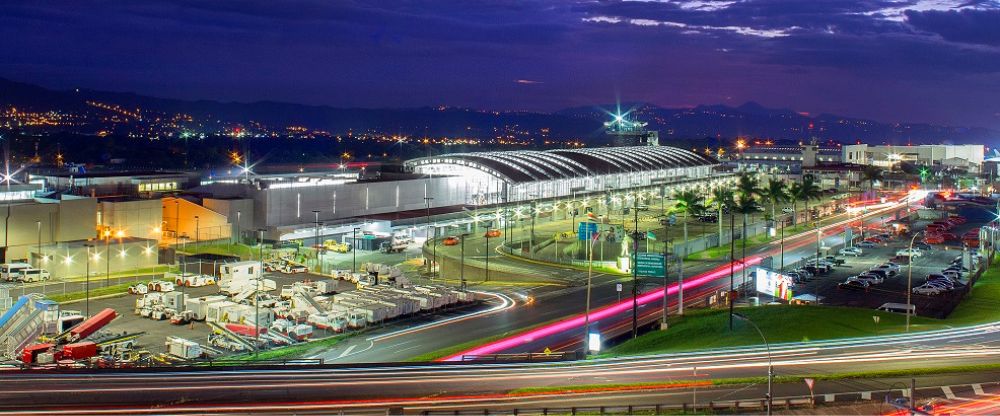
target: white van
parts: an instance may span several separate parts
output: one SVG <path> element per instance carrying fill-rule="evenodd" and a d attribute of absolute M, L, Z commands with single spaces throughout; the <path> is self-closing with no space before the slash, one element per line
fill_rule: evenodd
<path fill-rule="evenodd" d="M 17 281 L 19 278 L 25 270 L 34 268 L 31 264 L 20 262 L 13 263 L 0 264 L 0 279 L 7 281 Z"/>
<path fill-rule="evenodd" d="M 16 279 L 21 282 L 29 283 L 47 280 L 50 278 L 50 273 L 43 269 L 28 268 L 21 271 L 21 275 Z"/>

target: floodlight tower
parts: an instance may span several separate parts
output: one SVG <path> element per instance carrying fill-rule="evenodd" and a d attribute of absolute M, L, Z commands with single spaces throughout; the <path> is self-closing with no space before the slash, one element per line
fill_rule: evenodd
<path fill-rule="evenodd" d="M 604 123 L 606 133 L 612 137 L 613 141 L 616 146 L 658 146 L 658 131 L 649 131 L 645 129 L 648 123 L 644 122 L 638 121 L 630 117 L 631 110 L 623 113 L 619 110 L 612 114 L 612 120 Z"/>

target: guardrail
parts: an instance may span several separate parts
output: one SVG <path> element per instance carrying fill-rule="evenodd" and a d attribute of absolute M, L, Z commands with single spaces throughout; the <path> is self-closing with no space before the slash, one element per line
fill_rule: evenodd
<path fill-rule="evenodd" d="M 479 355 L 463 355 L 460 361 L 473 362 L 489 362 L 528 361 L 562 361 L 575 360 L 579 358 L 579 353 L 575 351 L 562 351 L 558 352 L 538 353 L 491 354 Z"/>
<path fill-rule="evenodd" d="M 639 414 L 689 413 L 696 414 L 708 412 L 725 411 L 738 413 L 764 411 L 768 405 L 765 399 L 749 400 L 716 401 L 700 404 L 691 404 L 687 403 L 671 404 L 604 406 L 545 408 L 506 409 L 491 409 L 439 411 L 421 411 L 422 415 L 518 415 L 524 414 L 539 415 L 570 415 L 585 414 L 589 415 L 624 414 L 628 415 Z M 817 404 L 815 400 L 809 397 L 800 397 L 796 398 L 777 399 L 772 402 L 772 409 L 788 410 L 794 408 L 810 408 Z"/>

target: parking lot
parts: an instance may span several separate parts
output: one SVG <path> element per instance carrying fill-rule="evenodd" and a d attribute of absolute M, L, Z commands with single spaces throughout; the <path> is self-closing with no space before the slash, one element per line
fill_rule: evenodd
<path fill-rule="evenodd" d="M 796 284 L 793 290 L 795 295 L 810 294 L 818 296 L 823 304 L 835 306 L 845 306 L 867 308 L 877 308 L 887 303 L 907 304 L 907 275 L 912 266 L 912 287 L 916 288 L 924 284 L 931 273 L 939 273 L 963 253 L 961 241 L 952 240 L 926 247 L 920 251 L 921 255 L 913 258 L 912 264 L 908 265 L 906 259 L 897 257 L 897 252 L 908 248 L 912 234 L 923 230 L 931 220 L 913 220 L 911 231 L 890 238 L 874 248 L 862 248 L 862 254 L 858 257 L 837 255 L 837 260 L 843 260 L 843 264 L 836 266 L 829 272 Z M 916 315 L 940 318 L 945 318 L 959 302 L 966 291 L 971 273 L 965 272 L 951 290 L 934 295 L 911 294 L 911 302 L 916 308 Z M 846 288 L 839 285 L 850 278 L 889 262 L 894 260 L 899 266 L 899 271 L 888 275 L 881 283 L 873 283 L 868 288 L 852 287 Z M 958 213 L 967 219 L 966 223 L 956 226 L 949 231 L 959 236 L 969 230 L 979 228 L 986 220 L 975 213 L 960 209 Z M 920 242 L 923 236 L 917 236 L 916 242 Z M 870 235 L 867 229 L 865 237 Z"/>

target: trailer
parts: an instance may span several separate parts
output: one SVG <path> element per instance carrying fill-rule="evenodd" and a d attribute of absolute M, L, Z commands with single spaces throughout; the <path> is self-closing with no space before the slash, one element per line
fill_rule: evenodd
<path fill-rule="evenodd" d="M 165 344 L 168 354 L 180 358 L 187 360 L 195 359 L 199 358 L 204 354 L 200 344 L 190 340 L 178 337 L 171 336 L 167 336 Z"/>
<path fill-rule="evenodd" d="M 106 308 L 70 330 L 66 341 L 71 342 L 79 341 L 84 339 L 96 332 L 118 317 L 116 310 L 110 308 Z"/>
<path fill-rule="evenodd" d="M 206 318 L 209 305 L 227 300 L 226 296 L 218 295 L 210 295 L 212 296 L 207 296 L 195 298 L 186 298 L 185 304 L 187 310 L 192 311 L 191 319 L 199 321 L 204 321 Z"/>
<path fill-rule="evenodd" d="M 96 356 L 98 352 L 98 346 L 96 343 L 88 341 L 81 342 L 63 345 L 62 355 L 63 359 L 82 360 Z"/>

